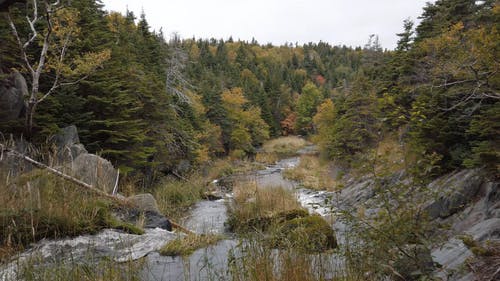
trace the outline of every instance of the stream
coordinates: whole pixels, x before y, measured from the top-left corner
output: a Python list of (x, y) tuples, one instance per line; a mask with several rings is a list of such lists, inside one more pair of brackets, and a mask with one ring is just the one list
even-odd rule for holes
[[(144, 271), (144, 280), (226, 280), (228, 275), (228, 253), (232, 250), (234, 254), (238, 252), (239, 241), (234, 239), (226, 239), (215, 245), (195, 251), (189, 258), (171, 257), (164, 257), (155, 252), (147, 256), (147, 267)], [(299, 164), (300, 157), (293, 157), (281, 160), (275, 164), (267, 166), (266, 169), (256, 171), (235, 180), (254, 181), (261, 187), (272, 186), (279, 186), (296, 191), (297, 199), (311, 213), (315, 213), (325, 217), (329, 216), (333, 211), (328, 205), (332, 203), (334, 192), (316, 191), (300, 188), (296, 182), (288, 180), (283, 177), (283, 170), (295, 167)], [(231, 238), (231, 234), (226, 232), (224, 224), (227, 218), (226, 207), (226, 200), (230, 200), (232, 194), (226, 194), (226, 198), (214, 201), (202, 201), (197, 203), (185, 223), (188, 228), (198, 233), (208, 233), (225, 234)], [(332, 256), (317, 262), (323, 263), (330, 262), (332, 270), (339, 267), (338, 258)], [(331, 277), (335, 272), (326, 272), (326, 275)]]
[[(144, 258), (145, 262), (141, 274), (141, 279), (147, 281), (160, 280), (164, 281), (173, 280), (225, 280), (228, 275), (228, 260), (229, 252), (233, 252), (239, 244), (238, 240), (229, 238), (209, 247), (197, 250), (189, 257), (178, 257), (162, 256), (158, 253), (159, 249), (169, 241), (175, 239), (179, 234), (157, 228), (155, 229), (146, 229), (143, 235), (126, 234), (119, 231), (107, 229), (102, 231), (95, 235), (85, 235), (70, 239), (52, 240), (43, 240), (37, 243), (28, 251), (19, 255), (17, 260), (0, 268), (0, 281), (17, 280), (18, 264), (35, 257), (39, 258), (45, 263), (69, 260), (76, 262), (107, 257), (119, 262)], [(301, 204), (311, 212), (326, 217), (335, 211), (330, 208), (334, 196), (334, 192), (316, 191), (299, 188), (298, 184), (283, 177), (282, 170), (297, 166), (299, 162), (299, 157), (292, 157), (280, 161), (261, 170), (246, 175), (243, 180), (253, 180), (260, 186), (281, 186), (288, 189), (296, 190), (297, 198)], [(198, 202), (192, 209), (188, 218), (183, 222), (186, 227), (197, 233), (204, 233), (223, 234), (227, 237), (232, 237), (232, 233), (227, 233), (224, 224), (227, 218), (226, 207), (226, 200), (230, 200), (232, 194), (227, 194), (224, 199)]]

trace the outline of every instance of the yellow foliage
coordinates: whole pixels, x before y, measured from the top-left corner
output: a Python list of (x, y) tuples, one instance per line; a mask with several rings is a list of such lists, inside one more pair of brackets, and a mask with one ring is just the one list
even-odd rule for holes
[(188, 89), (185, 93), (191, 102), (191, 106), (194, 110), (196, 115), (199, 116), (204, 116), (207, 111), (202, 101), (202, 97), (196, 93), (189, 90)]
[(261, 109), (256, 106), (251, 106), (246, 110), (242, 107), (247, 104), (248, 100), (244, 96), (243, 92), (241, 88), (233, 88), (222, 93), (222, 105), (227, 113), (227, 119), (231, 121), (233, 127), (230, 136), (230, 145), (232, 149), (240, 149), (248, 152), (254, 144), (259, 144), (268, 139), (269, 137), (269, 127), (261, 117)]
[(323, 103), (318, 106), (317, 112), (315, 116), (313, 118), (313, 122), (317, 129), (320, 131), (331, 125), (334, 121), (336, 117), (335, 110), (335, 108), (332, 100), (330, 99), (326, 99)]
[(113, 33), (118, 33), (119, 31), (120, 26), (121, 26), (125, 25), (126, 21), (126, 20), (120, 13), (116, 12), (110, 12), (110, 13), (107, 17), (107, 26), (109, 30)]
[(189, 56), (194, 60), (198, 60), (200, 56), (200, 51), (197, 45), (197, 44), (192, 43), (189, 53)]
[(243, 105), (247, 103), (249, 101), (244, 97), (243, 92), (244, 91), (240, 88), (232, 88), (234, 89), (227, 90), (223, 92), (221, 96), (224, 108), (229, 111), (232, 111), (240, 109)]

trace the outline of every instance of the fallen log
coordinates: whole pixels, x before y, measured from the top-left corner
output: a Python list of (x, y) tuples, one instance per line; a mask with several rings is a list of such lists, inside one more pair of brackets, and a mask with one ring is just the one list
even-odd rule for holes
[[(108, 194), (101, 190), (95, 187), (76, 178), (66, 174), (58, 170), (40, 162), (33, 159), (15, 150), (7, 148), (3, 145), (0, 144), (1, 153), (0, 162), (3, 158), (3, 153), (7, 152), (36, 166), (37, 167), (44, 169), (55, 175), (60, 177), (75, 184), (79, 186), (87, 189), (101, 196), (114, 201), (118, 203), (123, 206), (131, 207), (131, 204), (125, 199), (120, 198), (116, 196)], [(167, 218), (170, 222), (173, 228), (175, 228), (184, 233), (189, 234), (194, 234), (194, 232)]]

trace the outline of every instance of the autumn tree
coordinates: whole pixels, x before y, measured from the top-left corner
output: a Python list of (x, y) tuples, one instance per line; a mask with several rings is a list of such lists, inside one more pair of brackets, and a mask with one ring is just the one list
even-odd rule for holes
[(255, 147), (263, 143), (267, 139), (269, 138), (269, 127), (261, 117), (260, 107), (252, 106), (245, 107), (248, 105), (248, 101), (244, 96), (241, 88), (234, 88), (223, 92), (221, 97), (223, 106), (226, 112), (226, 118), (232, 123), (225, 134), (228, 134), (228, 143), (231, 150), (240, 150), (246, 153), (253, 153)]
[(320, 145), (321, 150), (328, 153), (330, 149), (330, 145), (333, 143), (335, 135), (333, 131), (336, 120), (337, 114), (333, 101), (330, 99), (326, 99), (323, 103), (318, 106), (316, 115), (313, 117), (313, 121), (314, 125), (317, 130), (317, 134), (315, 137), (316, 142)]

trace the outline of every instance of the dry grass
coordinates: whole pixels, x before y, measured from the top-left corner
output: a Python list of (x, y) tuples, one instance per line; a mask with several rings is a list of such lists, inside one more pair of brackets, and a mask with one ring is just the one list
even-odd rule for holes
[(197, 202), (202, 199), (205, 190), (206, 182), (202, 177), (196, 175), (190, 177), (187, 181), (175, 179), (170, 179), (166, 180), (155, 188), (153, 194), (160, 210), (165, 216), (173, 220), (178, 220), (183, 217), (188, 209)]
[(223, 239), (223, 236), (214, 234), (203, 234), (199, 235), (191, 234), (192, 235), (183, 236), (169, 242), (160, 250), (160, 255), (171, 256), (188, 256), (192, 254), (195, 250), (207, 247), (216, 243)]
[(153, 194), (157, 202), (161, 212), (168, 217), (174, 220), (181, 220), (185, 215), (187, 210), (197, 202), (203, 199), (209, 188), (209, 183), (216, 179), (220, 179), (235, 174), (244, 174), (254, 170), (258, 170), (264, 168), (260, 165), (252, 162), (244, 161), (234, 161), (227, 159), (220, 159), (215, 161), (203, 171), (203, 175), (194, 173), (183, 180), (172, 178), (167, 178), (161, 183), (154, 188)]
[(231, 257), (229, 261), (229, 271), (231, 275), (231, 280), (238, 281), (259, 281), (263, 280), (274, 281), (300, 281), (327, 280), (325, 272), (329, 271), (332, 264), (316, 262), (321, 259), (321, 255), (308, 255), (293, 249), (275, 250), (269, 248), (267, 244), (262, 242), (264, 237), (257, 236), (248, 240), (240, 245), (242, 255)]
[(271, 140), (263, 144), (262, 148), (263, 152), (268, 153), (275, 153), (281, 156), (288, 156), (296, 154), (298, 150), (306, 146), (308, 142), (302, 138), (295, 136), (287, 136)]
[(283, 174), (286, 178), (294, 180), (299, 182), (303, 186), (310, 189), (319, 190), (335, 190), (337, 182), (330, 176), (329, 171), (329, 163), (322, 163), (319, 157), (311, 155), (302, 155), (298, 166), (294, 168), (285, 170)]
[(467, 247), (474, 253), (474, 257), (466, 261), (468, 267), (475, 273), (475, 277), (479, 280), (500, 280), (500, 242), (495, 240), (491, 241), (487, 241), (482, 243), (475, 241), (470, 237), (462, 237), (462, 240)]
[(104, 228), (119, 228), (134, 233), (140, 233), (141, 230), (131, 225), (119, 222), (111, 216), (111, 210), (116, 207), (114, 203), (90, 193), (75, 185), (42, 170), (35, 170), (13, 179), (5, 180), (0, 185), (0, 249), (0, 253), (4, 259), (16, 251), (22, 250), (31, 243), (35, 242), (44, 238), (56, 238), (79, 235), (85, 233), (94, 233)]
[(312, 263), (311, 257), (291, 251), (283, 251), (276, 253), (261, 243), (253, 241), (244, 246), (244, 256), (230, 262), (231, 279), (235, 281), (259, 281), (263, 280), (276, 281), (310, 281), (317, 280)]
[(299, 217), (308, 216), (307, 211), (303, 209), (296, 199), (295, 194), (290, 190), (285, 189), (281, 187), (257, 187), (255, 183), (249, 182), (242, 182), (235, 185), (233, 190), (234, 194), (234, 200), (229, 210), (228, 226), (233, 230), (241, 233), (251, 231), (262, 231), (267, 229), (273, 225), (281, 222)]
[(265, 167), (255, 162), (239, 160), (233, 160), (229, 158), (219, 159), (213, 161), (209, 165), (204, 168), (203, 176), (204, 180), (208, 182), (235, 174), (240, 174), (256, 170), (262, 169)]
[(260, 163), (269, 164), (275, 164), (280, 158), (278, 154), (277, 153), (273, 153), (259, 152), (258, 154), (257, 152), (256, 158), (255, 160)]
[(235, 185), (233, 190), (234, 194), (234, 202), (236, 206), (232, 208), (239, 220), (246, 221), (256, 217), (271, 216), (278, 213), (291, 211), (293, 210), (302, 209), (301, 205), (297, 201), (294, 193), (281, 187), (257, 187), (256, 183), (248, 182), (243, 182)]

